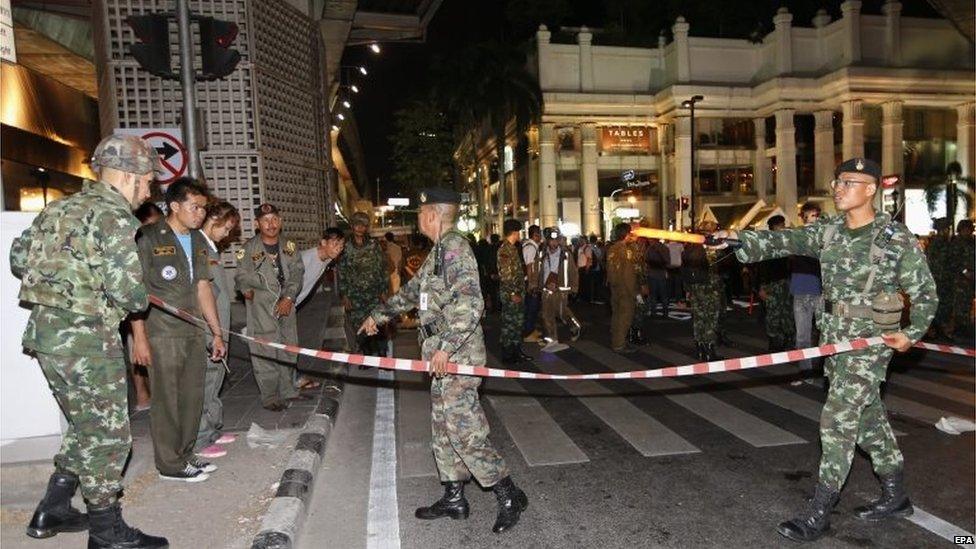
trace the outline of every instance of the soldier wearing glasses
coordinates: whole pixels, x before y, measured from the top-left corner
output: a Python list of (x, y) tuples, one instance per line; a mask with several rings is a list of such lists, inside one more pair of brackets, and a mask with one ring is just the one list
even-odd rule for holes
[[(833, 356), (826, 360), (825, 373), (831, 383), (820, 421), (822, 452), (815, 495), (799, 516), (778, 525), (779, 534), (796, 541), (815, 541), (829, 529), (829, 517), (848, 475), (856, 444), (869, 455), (882, 485), (881, 498), (854, 511), (859, 518), (871, 521), (907, 516), (914, 512), (903, 481), (903, 460), (879, 395), (893, 351), (905, 352), (924, 335), (933, 318), (938, 303), (934, 281), (914, 235), (905, 226), (874, 210), (874, 202), (880, 190), (881, 166), (870, 160), (856, 157), (839, 165), (831, 184), (835, 206), (840, 215), (798, 228), (779, 231), (719, 231), (717, 238), (739, 238), (743, 246), (735, 253), (742, 262), (755, 262), (792, 255), (815, 257), (821, 262), (825, 308), (817, 321), (825, 342), (835, 342), (881, 335), (885, 344)], [(899, 322), (904, 304), (901, 293), (907, 294), (911, 306), (908, 325), (902, 329)]]

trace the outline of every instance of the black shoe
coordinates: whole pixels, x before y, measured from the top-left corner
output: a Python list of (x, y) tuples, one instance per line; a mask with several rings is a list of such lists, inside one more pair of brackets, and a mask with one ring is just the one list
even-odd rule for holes
[(450, 481), (444, 483), (445, 487), (445, 492), (441, 499), (430, 506), (417, 508), (415, 512), (415, 517), (422, 520), (432, 520), (444, 517), (449, 517), (455, 520), (460, 520), (467, 519), (469, 515), (469, 506), (468, 502), (464, 496), (464, 483), (460, 481)]
[(162, 537), (147, 535), (136, 529), (129, 526), (122, 517), (120, 503), (116, 502), (106, 506), (99, 507), (88, 505), (90, 523), (88, 549), (159, 549), (169, 547), (168, 540)]
[(506, 477), (492, 487), (498, 502), (498, 512), (495, 524), (493, 526), (492, 531), (497, 534), (509, 530), (517, 524), (521, 513), (528, 507), (528, 501), (524, 492), (515, 486), (510, 477)]
[(79, 485), (78, 477), (69, 473), (56, 473), (51, 475), (45, 495), (37, 507), (27, 528), (27, 535), (34, 538), (46, 538), (51, 537), (61, 532), (79, 532), (88, 529), (88, 516), (82, 513), (71, 505), (71, 500)]
[(190, 463), (186, 463), (183, 470), (173, 473), (159, 473), (159, 478), (163, 480), (178, 481), (190, 483), (193, 483), (205, 481), (209, 478), (209, 474), (202, 469), (196, 467)]
[(526, 353), (522, 350), (521, 345), (517, 349), (518, 357), (519, 355), (520, 362), (525, 363), (530, 363), (528, 364), (534, 363), (534, 358)]
[(719, 360), (722, 358), (715, 352), (715, 343), (704, 344), (704, 351), (705, 361), (714, 361)]
[(854, 513), (859, 518), (870, 521), (879, 521), (891, 517), (906, 517), (913, 514), (913, 506), (908, 497), (904, 485), (903, 470), (899, 470), (891, 474), (880, 477), (882, 493), (879, 499), (865, 506), (855, 508)]
[(780, 523), (777, 529), (780, 534), (789, 539), (799, 542), (810, 542), (818, 539), (830, 529), (829, 516), (832, 509), (836, 504), (839, 498), (839, 493), (832, 490), (822, 484), (818, 484), (813, 498), (805, 511), (792, 520)]
[(624, 346), (618, 349), (611, 349), (615, 352), (626, 355), (631, 355), (639, 352), (639, 349), (627, 342)]

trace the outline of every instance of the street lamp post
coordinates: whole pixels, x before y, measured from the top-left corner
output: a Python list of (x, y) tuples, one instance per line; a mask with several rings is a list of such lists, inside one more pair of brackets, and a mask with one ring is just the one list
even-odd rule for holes
[[(695, 169), (696, 165), (695, 138), (695, 105), (704, 99), (702, 95), (695, 95), (689, 99), (682, 102), (682, 107), (690, 110), (691, 156), (691, 187), (689, 201), (689, 215), (693, 230), (694, 229), (695, 217), (695, 200), (696, 174)], [(680, 201), (680, 193), (679, 195), (679, 203)]]

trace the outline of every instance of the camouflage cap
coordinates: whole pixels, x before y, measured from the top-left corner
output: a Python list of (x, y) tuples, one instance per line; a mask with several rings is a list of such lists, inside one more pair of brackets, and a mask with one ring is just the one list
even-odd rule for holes
[(362, 225), (366, 227), (370, 227), (370, 219), (369, 215), (364, 212), (354, 212), (350, 218), (350, 225), (353, 226)]
[(130, 173), (142, 175), (154, 172), (159, 166), (159, 157), (157, 152), (144, 140), (134, 135), (113, 134), (103, 139), (94, 150), (91, 160), (92, 169), (97, 171), (102, 168), (111, 168)]

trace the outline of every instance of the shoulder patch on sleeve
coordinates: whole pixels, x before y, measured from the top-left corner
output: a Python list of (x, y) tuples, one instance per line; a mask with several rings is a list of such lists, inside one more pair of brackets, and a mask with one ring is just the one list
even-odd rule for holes
[(240, 261), (244, 259), (246, 252), (244, 248), (243, 247), (239, 249), (238, 249), (235, 255), (237, 260)]

